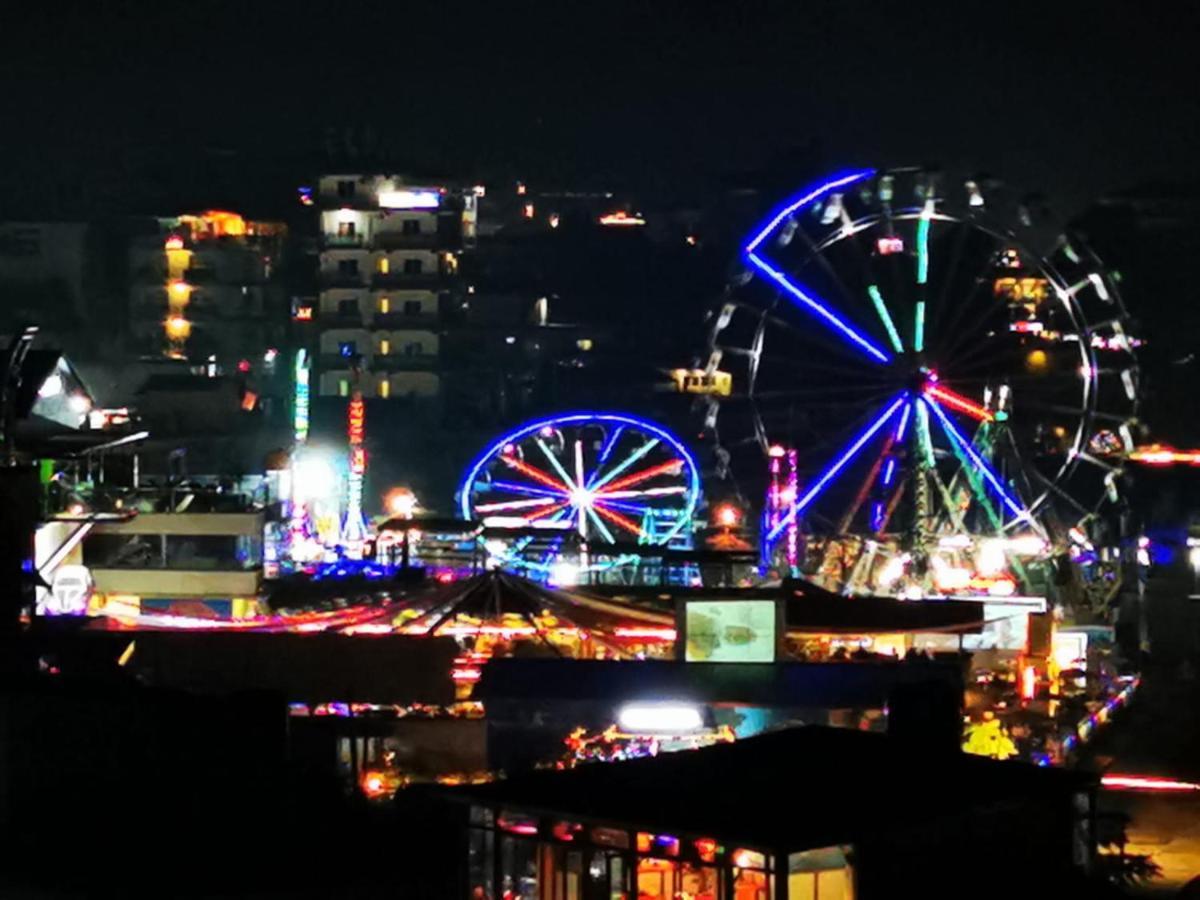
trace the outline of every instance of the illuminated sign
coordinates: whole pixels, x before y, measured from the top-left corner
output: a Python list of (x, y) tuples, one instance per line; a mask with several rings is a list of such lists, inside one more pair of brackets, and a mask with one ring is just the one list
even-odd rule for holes
[(993, 284), (994, 295), (998, 298), (1007, 300), (1011, 302), (1030, 302), (1034, 303), (1046, 300), (1049, 295), (1049, 282), (1046, 278), (1028, 277), (1019, 278), (1009, 277), (996, 278)]
[(312, 306), (298, 306), (295, 311), (294, 315), (294, 319), (298, 321), (311, 321), (314, 316), (314, 311)]
[(348, 415), (348, 439), (351, 446), (362, 445), (365, 426), (365, 404), (360, 394), (356, 393), (350, 401)]
[(600, 225), (607, 226), (643, 226), (647, 223), (645, 219), (639, 215), (626, 213), (625, 211), (616, 211), (616, 212), (602, 216), (598, 220)]
[(309, 428), (310, 398), (309, 369), (308, 355), (306, 349), (301, 349), (296, 352), (294, 374), (295, 381), (294, 396), (294, 436), (297, 443), (304, 443), (307, 439)]
[(441, 195), (439, 191), (428, 189), (409, 189), (405, 190), (380, 191), (378, 195), (379, 207), (391, 209), (436, 209), (440, 206)]
[(775, 600), (693, 600), (683, 602), (683, 630), (685, 637), (684, 660), (690, 662), (774, 662), (776, 658), (779, 629), (779, 608)]
[(365, 451), (361, 446), (357, 446), (351, 449), (350, 460), (350, 471), (357, 475), (365, 474), (366, 464), (366, 456)]

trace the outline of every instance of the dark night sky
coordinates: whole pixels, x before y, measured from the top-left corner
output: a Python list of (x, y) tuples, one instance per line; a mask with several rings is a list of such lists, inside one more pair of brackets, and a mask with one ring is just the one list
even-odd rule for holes
[(743, 1), (724, 4), (587, 4), (555, 4), (179, 3), (31, 3), (0, 27), (0, 118), (6, 125), (0, 160), (10, 172), (56, 165), (64, 153), (87, 171), (130, 155), (234, 150), (246, 157), (293, 161), (316, 149), (327, 126), (370, 125), (405, 159), (438, 166), (503, 167), (530, 174), (663, 180), (749, 169), (792, 145), (816, 138), (834, 161), (966, 163), (1078, 205), (1098, 193), (1157, 178), (1190, 179), (1197, 149), (1200, 97), (1195, 81), (1199, 32), (1189, 3), (924, 3), (808, 2), (768, 4)]

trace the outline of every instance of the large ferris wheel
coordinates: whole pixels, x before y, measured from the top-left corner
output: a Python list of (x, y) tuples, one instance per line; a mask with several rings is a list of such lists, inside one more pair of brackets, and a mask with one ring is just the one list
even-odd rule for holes
[[(732, 393), (708, 398), (705, 423), (716, 445), (719, 472), (745, 492), (767, 490), (762, 536), (769, 552), (787, 543), (793, 567), (846, 592), (1012, 592), (1026, 585), (1029, 566), (1085, 534), (1105, 504), (1118, 503), (1122, 454), (1133, 447), (1139, 376), (1116, 279), (1078, 239), (1056, 228), (1047, 211), (991, 182), (959, 179), (916, 168), (851, 171), (829, 179), (794, 197), (753, 231), (742, 249), (742, 268), (711, 321), (708, 371), (732, 374)], [(784, 456), (796, 469), (790, 481), (764, 475)]]

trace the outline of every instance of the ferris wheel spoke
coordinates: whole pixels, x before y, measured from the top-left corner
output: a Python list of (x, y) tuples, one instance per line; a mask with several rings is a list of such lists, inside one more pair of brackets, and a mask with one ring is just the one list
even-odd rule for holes
[(808, 506), (819, 496), (822, 492), (855, 457), (865, 444), (871, 440), (910, 399), (906, 394), (902, 394), (869, 425), (815, 481), (805, 494), (794, 501), (788, 511), (769, 532), (766, 538), (768, 544), (773, 543), (787, 526)]
[(593, 522), (599, 532), (609, 544), (617, 543), (611, 532), (607, 527), (595, 508), (587, 506), (586, 510), (588, 515)]
[[(959, 299), (953, 304), (953, 314), (949, 322), (944, 325), (939, 321), (939, 329), (936, 335), (954, 335), (966, 311), (971, 307), (980, 288), (987, 280), (988, 273), (995, 268), (1002, 250), (1003, 240), (998, 236), (992, 236), (992, 251), (985, 255), (984, 261), (965, 296)], [(941, 349), (947, 359), (955, 352), (965, 338), (960, 336), (949, 346)], [(986, 317), (979, 317), (979, 322), (986, 322)]]
[(605, 508), (603, 505), (598, 504), (593, 507), (600, 516), (618, 525), (627, 531), (641, 538), (646, 538), (645, 533), (639, 524), (631, 520), (627, 517), (613, 510)]
[(877, 285), (872, 282), (867, 289), (869, 296), (891, 342), (893, 348), (897, 354), (902, 354), (904, 350), (902, 341), (890, 314), (885, 301)]
[(1025, 520), (1039, 530), (1041, 526), (1036, 523), (1027, 509), (1011, 496), (991, 466), (983, 459), (952, 422), (936, 401), (927, 401), (924, 405), (931, 409), (938, 420), (951, 443), (964, 453), (980, 474), (989, 484), (1012, 514), (1019, 519)]
[(936, 326), (940, 326), (945, 314), (949, 293), (953, 289), (954, 281), (962, 262), (962, 257), (970, 230), (959, 222), (954, 241), (954, 246), (950, 256), (950, 263), (943, 276), (939, 279), (940, 285), (933, 311), (933, 316), (930, 325), (932, 330), (941, 333)]
[(532, 499), (483, 504), (476, 507), (477, 511), (483, 513), (521, 509), (526, 509), (539, 506), (546, 506), (556, 502), (555, 497), (542, 497)]
[(682, 459), (672, 459), (667, 461), (627, 475), (608, 483), (608, 487), (602, 490), (600, 485), (593, 489), (595, 493), (602, 497), (614, 491), (618, 491), (665, 474), (675, 475), (681, 471), (684, 463)]
[(504, 463), (529, 477), (535, 481), (564, 493), (570, 493), (569, 482), (561, 482), (556, 480), (548, 473), (512, 456), (502, 456)]
[(813, 297), (778, 270), (774, 268), (753, 252), (749, 252), (746, 259), (776, 284), (801, 307), (813, 314), (831, 328), (845, 341), (856, 347), (878, 363), (883, 364), (890, 362), (890, 356), (883, 350), (840, 318), (825, 305)]
[(565, 492), (560, 488), (554, 490), (512, 482), (493, 481), (488, 484), (492, 490), (499, 490), (514, 493), (544, 497), (561, 498)]
[(615, 448), (619, 439), (625, 430), (625, 425), (618, 425), (610, 431), (605, 440), (597, 460), (596, 467), (588, 481), (586, 486), (590, 488), (595, 477), (607, 462), (609, 457)]
[(965, 397), (939, 384), (930, 384), (925, 389), (926, 396), (942, 402), (958, 411), (968, 415), (980, 421), (990, 422), (994, 420), (995, 415), (984, 407)]
[(614, 478), (636, 463), (654, 449), (659, 443), (658, 438), (652, 438), (634, 451), (602, 478), (595, 480), (600, 471), (599, 466), (593, 474), (593, 481), (586, 486), (588, 490), (597, 491)]
[(573, 480), (557, 457), (550, 449), (540, 437), (535, 439), (536, 444), (550, 463), (555, 472), (561, 477), (563, 482), (569, 490), (574, 486)]
[(680, 485), (636, 490), (607, 490), (597, 493), (595, 498), (599, 501), (608, 502), (614, 499), (628, 499), (642, 497), (671, 496), (682, 495), (688, 491), (686, 487)]

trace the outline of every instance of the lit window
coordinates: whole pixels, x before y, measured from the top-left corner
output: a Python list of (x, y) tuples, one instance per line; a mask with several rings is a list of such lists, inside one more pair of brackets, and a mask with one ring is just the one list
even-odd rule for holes
[(338, 383), (338, 395), (342, 397), (347, 397), (349, 394), (349, 381), (345, 379), (341, 379)]
[(382, 314), (388, 314), (390, 311), (390, 298), (386, 297), (381, 297), (379, 300), (379, 312)]
[(353, 221), (339, 221), (337, 224), (337, 235), (340, 237), (354, 237), (356, 234), (356, 223)]
[(390, 382), (386, 379), (380, 381), (378, 395), (383, 398), (388, 398), (390, 395)]
[(379, 350), (380, 354), (385, 356), (390, 354), (390, 340), (385, 338), (380, 341)]
[(586, 352), (591, 350), (594, 345), (592, 339), (588, 338), (581, 338), (576, 341), (576, 344), (579, 350)]
[(534, 218), (535, 212), (535, 204), (529, 203), (524, 205), (523, 212), (525, 218), (530, 219)]
[(378, 263), (378, 272), (381, 274), (388, 274), (390, 270), (390, 260), (385, 256), (379, 258)]

